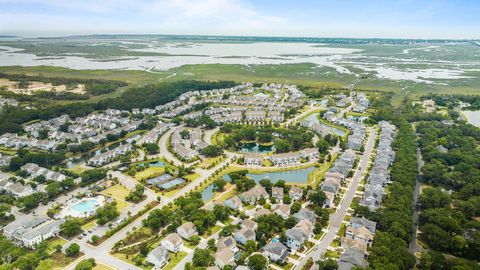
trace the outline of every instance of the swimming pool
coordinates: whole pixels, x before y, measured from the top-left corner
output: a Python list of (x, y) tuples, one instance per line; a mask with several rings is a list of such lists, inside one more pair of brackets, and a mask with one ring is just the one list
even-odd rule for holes
[(72, 205), (71, 210), (84, 214), (84, 213), (88, 213), (96, 209), (98, 203), (96, 199), (91, 199), (87, 200), (84, 200)]

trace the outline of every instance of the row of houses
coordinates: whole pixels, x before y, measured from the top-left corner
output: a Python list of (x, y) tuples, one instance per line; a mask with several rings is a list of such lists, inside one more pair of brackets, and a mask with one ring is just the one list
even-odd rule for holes
[(17, 134), (7, 133), (0, 136), (0, 145), (9, 148), (21, 149), (22, 148), (32, 148), (47, 151), (53, 151), (57, 149), (61, 143), (51, 140), (42, 140), (33, 138), (29, 138), (25, 136), (18, 136)]
[(263, 156), (259, 154), (247, 154), (243, 155), (244, 160), (244, 164), (248, 166), (262, 166), (264, 160), (270, 160), (274, 166), (285, 167), (291, 166), (295, 166), (300, 164), (302, 159), (305, 159), (309, 161), (313, 161), (318, 159), (319, 153), (317, 148), (307, 148), (300, 151), (294, 152), (275, 154), (268, 156)]
[(25, 220), (15, 221), (7, 225), (2, 229), (4, 236), (18, 245), (24, 246), (33, 249), (38, 244), (43, 241), (47, 240), (58, 235), (60, 231), (60, 226), (66, 221), (62, 219), (58, 220), (52, 220), (46, 217), (33, 217), (35, 218)]
[(390, 178), (389, 167), (393, 162), (395, 158), (395, 153), (392, 149), (391, 146), (396, 135), (396, 130), (395, 126), (385, 121), (381, 121), (379, 124), (381, 130), (376, 154), (373, 166), (369, 174), (367, 181), (367, 183), (364, 188), (364, 194), (360, 204), (366, 206), (372, 211), (380, 207), (384, 194), (384, 187), (390, 183)]
[[(182, 158), (186, 160), (190, 160), (197, 156), (199, 151), (209, 145), (202, 139), (203, 133), (201, 129), (197, 128), (189, 129), (180, 127), (175, 129), (170, 139), (170, 143), (172, 147), (173, 152), (180, 156)], [(182, 133), (188, 132), (188, 138), (182, 138)]]
[(363, 113), (367, 110), (369, 105), (369, 101), (365, 94), (366, 93), (361, 92), (360, 93), (356, 93), (355, 97), (357, 102), (356, 103), (354, 107), (353, 105), (352, 111), (359, 113)]
[(366, 130), (365, 125), (361, 124), (359, 124), (354, 126), (351, 130), (351, 134), (348, 137), (347, 143), (347, 147), (354, 150), (359, 150), (362, 148), (364, 139), (365, 139), (366, 134)]
[(354, 151), (349, 149), (343, 153), (335, 160), (334, 164), (325, 175), (324, 180), (321, 184), (321, 188), (325, 193), (327, 197), (324, 207), (333, 207), (333, 201), (335, 196), (340, 189), (342, 184), (349, 175), (350, 172), (353, 168), (355, 163), (356, 155)]
[(0, 191), (9, 194), (13, 195), (16, 198), (21, 198), (33, 194), (34, 192), (33, 188), (29, 185), (25, 185), (19, 182), (14, 182), (9, 179), (13, 176), (12, 175), (0, 172)]
[(119, 158), (120, 156), (125, 155), (133, 151), (133, 148), (131, 144), (125, 144), (120, 146), (119, 146), (111, 150), (109, 150), (103, 153), (100, 153), (96, 155), (88, 160), (87, 164), (91, 166), (98, 167), (102, 166), (111, 162)]
[(338, 270), (349, 270), (355, 267), (360, 267), (364, 268), (367, 267), (368, 247), (372, 244), (376, 231), (376, 222), (374, 222), (364, 218), (352, 217), (349, 221), (345, 234), (341, 241), (341, 245), (344, 250), (340, 256), (338, 262)]
[(65, 180), (66, 176), (58, 172), (52, 171), (46, 168), (42, 167), (37, 164), (33, 163), (27, 163), (21, 167), (21, 170), (25, 171), (29, 174), (30, 178), (35, 178), (40, 176), (44, 176), (46, 181), (50, 181), (61, 182)]
[(167, 131), (170, 127), (170, 126), (163, 122), (159, 122), (153, 129), (148, 132), (147, 133), (141, 140), (141, 143), (144, 144), (152, 144), (152, 143), (156, 144), (160, 136)]

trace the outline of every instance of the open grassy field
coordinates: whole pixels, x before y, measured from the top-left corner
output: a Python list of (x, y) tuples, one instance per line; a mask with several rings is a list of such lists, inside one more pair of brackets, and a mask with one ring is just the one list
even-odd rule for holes
[(102, 191), (101, 193), (105, 195), (110, 196), (117, 199), (124, 200), (126, 196), (128, 196), (130, 192), (127, 188), (120, 184), (117, 184), (113, 186)]
[(150, 167), (142, 171), (136, 173), (134, 177), (137, 181), (145, 180), (148, 179), (162, 175), (165, 171), (165, 168), (161, 167)]

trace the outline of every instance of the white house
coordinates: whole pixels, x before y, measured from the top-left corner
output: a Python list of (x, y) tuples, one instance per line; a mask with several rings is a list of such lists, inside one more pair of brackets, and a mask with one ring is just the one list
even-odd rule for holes
[(198, 233), (195, 226), (192, 222), (187, 222), (178, 227), (176, 231), (178, 235), (187, 240), (188, 240), (194, 235), (198, 235)]
[(183, 242), (180, 236), (176, 233), (169, 233), (162, 241), (161, 239), (160, 245), (164, 247), (166, 249), (171, 252), (176, 253), (182, 248), (183, 244)]
[(150, 252), (147, 256), (146, 260), (150, 263), (154, 265), (154, 269), (159, 269), (167, 263), (169, 259), (169, 255), (167, 250), (164, 246), (158, 245), (157, 247)]

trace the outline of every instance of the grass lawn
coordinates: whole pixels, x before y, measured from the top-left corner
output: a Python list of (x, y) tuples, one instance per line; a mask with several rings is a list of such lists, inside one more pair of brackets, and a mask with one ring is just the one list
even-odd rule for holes
[(68, 242), (67, 241), (63, 239), (58, 237), (54, 237), (54, 238), (48, 240), (48, 249), (50, 253), (56, 252), (55, 251), (55, 246), (60, 245), (64, 246), (63, 245)]
[(134, 177), (137, 181), (148, 179), (162, 175), (165, 171), (165, 168), (163, 167), (150, 167), (140, 172), (137, 172)]
[(222, 145), (224, 141), (225, 137), (225, 134), (223, 132), (217, 131), (212, 135), (211, 139), (211, 143), (214, 145)]
[(185, 179), (189, 181), (193, 181), (199, 177), (200, 175), (197, 173), (192, 173), (194, 174), (190, 174), (184, 177)]
[(117, 204), (116, 206), (118, 211), (121, 213), (123, 209), (129, 205), (130, 204), (123, 200), (116, 200)]
[(117, 184), (113, 186), (102, 191), (101, 193), (108, 196), (112, 197), (119, 200), (124, 200), (126, 196), (128, 196), (130, 192), (130, 190), (120, 184)]
[[(293, 264), (289, 262), (290, 263), (288, 263), (285, 265), (281, 265), (274, 263), (271, 264), (275, 265), (277, 267), (278, 267), (282, 269), (288, 270), (293, 268), (294, 265)], [(275, 269), (274, 267), (273, 269)]]
[(129, 255), (129, 257), (127, 260), (126, 254), (120, 253), (111, 253), (111, 255), (121, 260), (145, 270), (151, 270), (152, 268), (151, 266), (137, 265), (132, 261), (131, 262), (131, 258), (134, 258), (136, 254)]
[(208, 158), (202, 161), (199, 165), (199, 167), (206, 169), (211, 167), (214, 163), (218, 163), (217, 164), (223, 160), (224, 159), (223, 156), (218, 156), (220, 157)]
[(98, 263), (97, 264), (93, 269), (94, 270), (115, 270), (115, 268), (110, 267), (104, 264)]
[(95, 226), (96, 226), (96, 222), (97, 220), (95, 219), (91, 221), (90, 222), (83, 225), (82, 228), (84, 231), (88, 231), (89, 230)]
[(73, 262), (78, 258), (84, 255), (84, 254), (80, 252), (80, 254), (75, 257), (69, 257), (64, 254), (65, 253), (59, 252), (55, 252), (51, 254), (51, 258), (55, 263), (55, 265), (53, 269), (58, 270), (63, 269), (67, 266)]
[(181, 251), (175, 254), (170, 253), (170, 260), (168, 264), (162, 269), (164, 270), (170, 270), (174, 268), (183, 258), (187, 256), (187, 253), (183, 251)]
[(68, 171), (72, 171), (71, 172), (76, 174), (79, 175), (85, 171), (88, 170), (80, 165), (75, 165), (77, 166), (74, 166), (68, 169)]
[(222, 227), (218, 225), (213, 226), (215, 227), (210, 228), (210, 230), (205, 231), (205, 233), (200, 237), (206, 238), (213, 234), (214, 234), (222, 229)]
[(223, 202), (228, 199), (234, 196), (238, 193), (236, 189), (237, 188), (234, 188), (229, 191), (225, 193), (221, 196), (219, 198), (218, 197), (216, 201)]
[(333, 162), (334, 162), (338, 155), (338, 153), (335, 154), (335, 155), (331, 157), (330, 162), (326, 162), (320, 165), (320, 167), (319, 167), (308, 175), (308, 184), (309, 184), (314, 187), (316, 187), (320, 182), (323, 178), (325, 174), (330, 168)]

